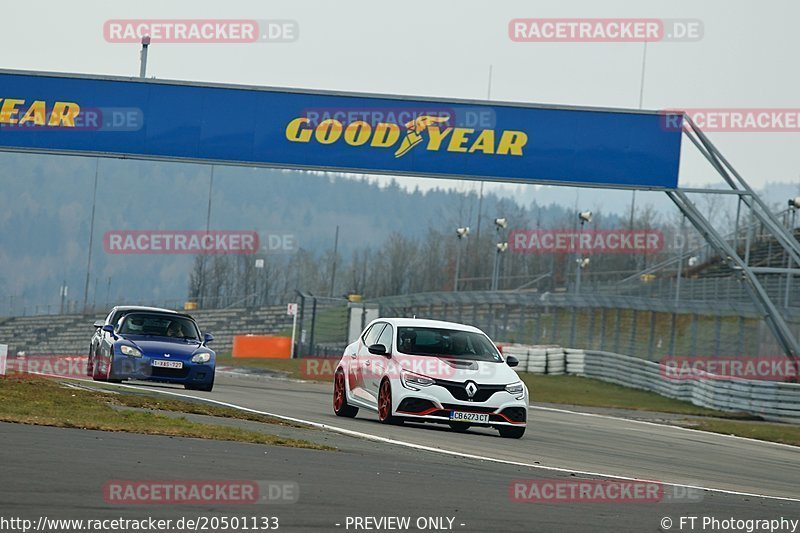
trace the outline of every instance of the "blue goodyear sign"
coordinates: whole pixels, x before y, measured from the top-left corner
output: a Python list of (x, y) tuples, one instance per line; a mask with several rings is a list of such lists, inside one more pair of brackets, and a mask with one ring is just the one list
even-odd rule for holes
[(650, 113), (380, 97), (182, 83), (174, 82), (2, 71), (0, 75), (0, 149), (217, 162), (296, 168), (524, 182), (538, 182), (642, 188), (672, 188), (677, 186), (681, 139), (680, 116), (671, 117), (667, 129), (664, 115)]

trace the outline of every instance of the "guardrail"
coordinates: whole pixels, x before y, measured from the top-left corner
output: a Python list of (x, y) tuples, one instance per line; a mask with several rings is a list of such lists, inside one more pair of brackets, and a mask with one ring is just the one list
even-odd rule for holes
[(664, 396), (690, 402), (695, 405), (722, 411), (750, 413), (772, 421), (800, 423), (800, 384), (773, 381), (737, 379), (709, 374), (704, 377), (696, 376), (689, 379), (670, 378), (664, 365), (634, 357), (608, 352), (563, 348), (556, 346), (537, 346), (510, 344), (502, 346), (504, 354), (516, 356), (520, 361), (519, 370), (542, 374), (572, 374), (581, 375), (628, 387), (651, 391)]

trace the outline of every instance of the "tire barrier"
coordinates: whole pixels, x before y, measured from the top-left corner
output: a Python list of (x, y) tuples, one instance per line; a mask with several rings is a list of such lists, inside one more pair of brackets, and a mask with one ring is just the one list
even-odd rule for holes
[(520, 361), (518, 369), (529, 373), (558, 375), (563, 374), (580, 375), (627, 387), (654, 392), (663, 396), (686, 401), (698, 406), (729, 412), (743, 412), (759, 416), (766, 420), (781, 422), (800, 423), (800, 384), (776, 381), (743, 379), (706, 373), (677, 378), (671, 376), (665, 365), (635, 357), (608, 352), (547, 346), (515, 344), (506, 344), (501, 346), (503, 354), (515, 356)]

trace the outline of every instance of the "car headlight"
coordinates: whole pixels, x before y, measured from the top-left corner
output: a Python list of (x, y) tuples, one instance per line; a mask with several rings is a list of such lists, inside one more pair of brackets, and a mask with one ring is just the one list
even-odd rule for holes
[(520, 380), (519, 382), (513, 383), (506, 386), (505, 389), (507, 392), (513, 395), (521, 395), (524, 391), (524, 385)]
[(407, 388), (410, 388), (416, 391), (415, 387), (427, 387), (432, 385), (436, 382), (431, 378), (427, 377), (423, 375), (407, 371), (402, 371), (401, 376), (403, 385)]
[(211, 354), (207, 352), (202, 352), (204, 353), (199, 353), (194, 355), (191, 360), (192, 362), (197, 363), (205, 363), (209, 361), (211, 357)]
[(136, 348), (126, 345), (121, 345), (120, 352), (125, 355), (136, 357), (142, 357), (142, 352)]

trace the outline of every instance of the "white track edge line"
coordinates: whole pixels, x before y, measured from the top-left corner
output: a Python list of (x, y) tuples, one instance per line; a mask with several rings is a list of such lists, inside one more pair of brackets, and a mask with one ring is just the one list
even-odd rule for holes
[[(800, 447), (789, 444), (773, 442), (735, 435), (720, 433), (668, 424), (613, 416), (594, 413), (589, 413), (558, 408), (545, 407), (543, 406), (529, 405), (529, 409), (558, 412), (590, 417), (594, 417), (635, 423), (665, 428), (670, 428), (685, 431), (695, 432), (714, 436), (747, 441), (752, 443), (763, 444), (791, 449), (795, 451), (800, 451)], [(726, 419), (724, 420), (737, 421), (734, 419)]]
[[(527, 408), (548, 411), (559, 412), (583, 416), (602, 418), (647, 425), (663, 428), (667, 428), (700, 433), (713, 436), (747, 441), (751, 443), (763, 445), (768, 445), (792, 449), (796, 451), (800, 451), (800, 447), (794, 445), (757, 439), (735, 435), (720, 433), (698, 429), (685, 427), (667, 423), (661, 423), (594, 413), (590, 413), (565, 409), (540, 406), (529, 404)], [(264, 379), (286, 381), (290, 381), (300, 383), (320, 383), (312, 380), (302, 380), (269, 376), (263, 378), (253, 375), (223, 370), (216, 372), (235, 379), (241, 378), (257, 380)]]

